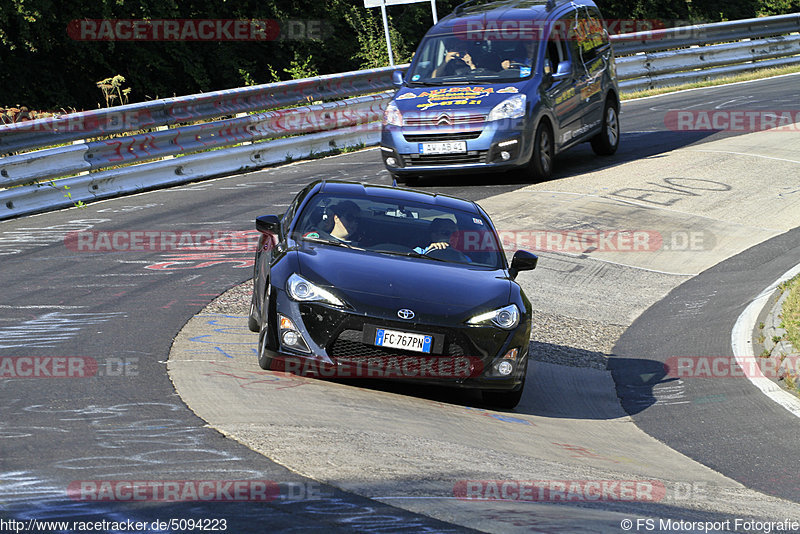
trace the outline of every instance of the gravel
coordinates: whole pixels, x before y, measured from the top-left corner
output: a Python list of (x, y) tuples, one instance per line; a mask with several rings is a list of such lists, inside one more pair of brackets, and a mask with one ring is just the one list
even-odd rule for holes
[[(533, 360), (574, 367), (586, 367), (604, 370), (613, 346), (625, 330), (625, 326), (575, 318), (558, 314), (534, 311), (532, 321), (532, 329), (530, 349), (530, 356)], [(244, 316), (248, 315), (253, 284), (251, 279), (230, 289), (215, 299), (205, 308), (204, 313), (218, 313)]]

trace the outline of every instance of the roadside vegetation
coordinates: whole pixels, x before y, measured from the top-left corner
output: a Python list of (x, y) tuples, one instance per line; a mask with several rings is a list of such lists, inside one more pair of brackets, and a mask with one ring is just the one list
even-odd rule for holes
[[(132, 3), (119, 0), (0, 0), (0, 106), (30, 110), (92, 109), (105, 105), (98, 101), (96, 81), (119, 75), (126, 80), (130, 91), (111, 99), (115, 105), (127, 98), (131, 103), (155, 99), (383, 66), (388, 63), (380, 10), (365, 8), (362, 1), (340, 0), (281, 2), (277, 0), (222, 2), (215, 0), (140, 0)], [(84, 20), (276, 20), (281, 32), (268, 40), (221, 40), (199, 41), (173, 40), (78, 40), (67, 31)], [(800, 11), (800, 0), (694, 0), (690, 1), (656, 0), (597, 0), (607, 19), (658, 21), (670, 26), (772, 15)], [(406, 63), (433, 20), (429, 2), (389, 6), (388, 11), (395, 63)], [(437, 12), (442, 18), (463, 0), (437, 0)]]
[[(781, 325), (785, 330), (785, 341), (787, 341), (793, 346), (793, 357), (800, 357), (800, 275), (799, 275), (781, 285), (781, 290), (790, 292), (783, 304), (781, 311)], [(787, 387), (798, 393), (800, 392), (800, 376), (796, 373), (788, 373), (784, 380)]]

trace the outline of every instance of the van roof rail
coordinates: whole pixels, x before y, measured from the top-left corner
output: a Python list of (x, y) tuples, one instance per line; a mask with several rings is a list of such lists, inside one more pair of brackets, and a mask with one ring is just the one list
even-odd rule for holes
[(545, 6), (545, 9), (549, 11), (553, 9), (557, 5), (571, 0), (507, 0), (503, 1), (493, 0), (468, 0), (454, 8), (453, 13), (460, 13), (471, 7), (475, 7), (490, 4), (496, 4), (511, 8), (523, 8), (535, 6)]

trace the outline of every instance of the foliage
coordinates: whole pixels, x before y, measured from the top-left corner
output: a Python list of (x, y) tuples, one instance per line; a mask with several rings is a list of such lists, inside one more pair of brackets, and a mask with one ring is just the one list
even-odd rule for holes
[(106, 107), (110, 107), (114, 105), (114, 101), (117, 100), (119, 105), (123, 105), (128, 103), (131, 88), (123, 88), (122, 85), (125, 81), (124, 77), (120, 75), (116, 75), (110, 78), (106, 78), (100, 81), (96, 82), (97, 87), (102, 91), (106, 103)]
[[(182, 0), (0, 0), (0, 105), (25, 105), (31, 109), (90, 108), (98, 107), (97, 82), (114, 72), (129, 81), (131, 93), (138, 100), (175, 96), (270, 82), (312, 74), (327, 74), (388, 65), (380, 9), (365, 9), (361, 0), (296, 0), (290, 3), (277, 0)], [(284, 32), (280, 39), (237, 41), (122, 41), (82, 40), (71, 37), (67, 29), (81, 20), (186, 19), (278, 20)], [(713, 21), (800, 11), (800, 0), (658, 0), (598, 0), (606, 18), (652, 18)], [(396, 63), (407, 61), (432, 22), (430, 3), (424, 2), (387, 7)], [(308, 21), (321, 21), (322, 33), (312, 36), (287, 32), (296, 27), (308, 29)], [(460, 0), (436, 0), (440, 18), (451, 12)], [(106, 105), (119, 103), (123, 96), (115, 91), (116, 99), (107, 100)]]

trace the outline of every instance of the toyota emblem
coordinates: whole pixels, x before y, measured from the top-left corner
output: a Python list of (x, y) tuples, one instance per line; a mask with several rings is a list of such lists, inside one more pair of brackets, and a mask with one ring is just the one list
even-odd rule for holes
[(397, 313), (398, 317), (402, 319), (406, 319), (406, 320), (414, 318), (415, 314), (412, 310), (408, 309), (400, 309)]

